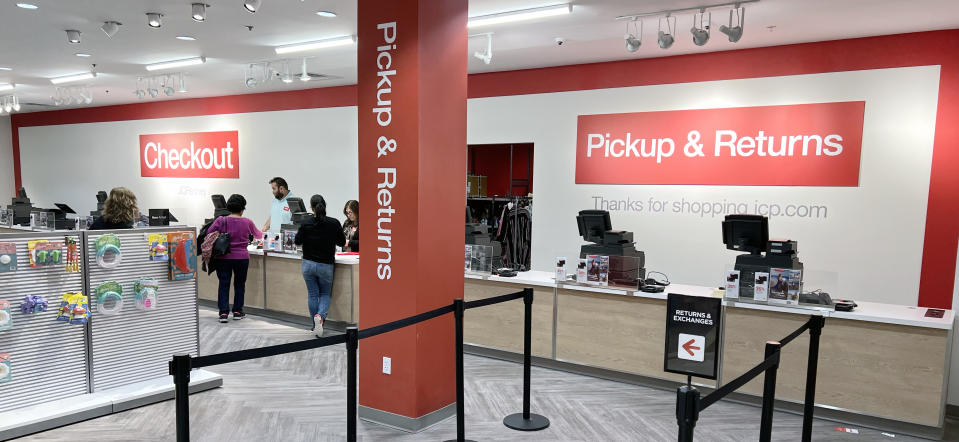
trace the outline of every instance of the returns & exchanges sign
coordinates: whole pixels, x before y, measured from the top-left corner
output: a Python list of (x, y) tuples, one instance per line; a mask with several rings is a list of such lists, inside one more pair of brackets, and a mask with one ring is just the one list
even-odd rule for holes
[(223, 131), (219, 132), (204, 132), (140, 135), (139, 141), (141, 177), (227, 178), (239, 178), (238, 131)]
[(588, 115), (578, 116), (576, 163), (576, 184), (678, 184), (703, 185), (858, 186), (865, 101), (789, 105)]

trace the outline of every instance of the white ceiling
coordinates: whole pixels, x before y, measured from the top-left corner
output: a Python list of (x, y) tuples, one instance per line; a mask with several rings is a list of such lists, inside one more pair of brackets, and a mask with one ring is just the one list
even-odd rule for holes
[[(12, 67), (13, 71), (0, 71), (0, 83), (14, 82), (21, 101), (50, 105), (54, 89), (48, 78), (86, 71), (95, 62), (98, 78), (89, 82), (95, 98), (91, 106), (137, 102), (134, 92), (137, 77), (147, 75), (144, 64), (200, 56), (208, 58), (205, 65), (186, 68), (188, 93), (153, 100), (213, 96), (354, 84), (356, 80), (355, 46), (318, 50), (307, 54), (309, 71), (338, 77), (331, 80), (285, 83), (275, 81), (250, 90), (244, 85), (246, 63), (282, 59), (273, 52), (273, 46), (356, 34), (356, 0), (264, 0), (260, 11), (251, 15), (242, 6), (242, 0), (204, 0), (209, 4), (207, 22), (194, 22), (190, 17), (190, 3), (196, 0), (0, 0), (0, 67)], [(655, 46), (656, 18), (646, 19), (642, 47), (635, 54), (624, 50), (625, 22), (613, 20), (615, 16), (725, 2), (720, 0), (573, 0), (573, 13), (567, 16), (471, 29), (469, 33), (494, 32), (492, 64), (470, 57), (470, 73), (664, 56), (908, 32), (959, 28), (959, 0), (766, 0), (746, 5), (745, 33), (739, 43), (730, 43), (717, 31), (704, 47), (693, 46), (688, 30), (693, 23), (689, 13), (677, 14), (677, 42), (667, 51)], [(470, 16), (555, 4), (567, 0), (470, 0)], [(106, 19), (124, 23), (115, 37), (109, 39), (99, 28)], [(162, 29), (152, 29), (146, 25), (146, 12), (164, 13)], [(713, 9), (714, 28), (728, 20), (728, 8)], [(66, 29), (77, 29), (83, 33), (80, 45), (67, 43)], [(470, 39), (470, 52), (486, 49), (484, 38)], [(17, 1), (35, 3), (40, 9), (26, 10), (14, 6)], [(323, 18), (314, 14), (319, 10), (336, 11), (338, 18)], [(176, 35), (193, 35), (198, 41), (177, 41)], [(25, 106), (23, 112), (49, 109), (53, 107)], [(94, 55), (89, 58), (76, 57), (77, 51)], [(556, 36), (566, 39), (562, 46), (555, 45)], [(298, 71), (299, 58), (293, 64)]]

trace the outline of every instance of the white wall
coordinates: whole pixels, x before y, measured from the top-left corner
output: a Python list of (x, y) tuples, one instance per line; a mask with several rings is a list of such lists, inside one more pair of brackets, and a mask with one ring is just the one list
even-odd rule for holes
[(9, 116), (2, 116), (0, 119), (0, 207), (5, 208), (9, 203), (9, 199), (14, 195), (15, 185), (13, 171), (12, 139), (11, 134), (11, 120)]
[[(307, 201), (312, 194), (321, 193), (329, 203), (329, 215), (343, 219), (341, 209), (346, 200), (356, 198), (358, 193), (356, 107), (333, 108), (236, 114), (20, 128), (20, 139), (23, 183), (34, 204), (41, 207), (52, 207), (54, 203), (67, 203), (79, 213), (87, 214), (96, 208), (95, 192), (118, 186), (128, 186), (137, 196), (142, 213), (151, 208), (169, 208), (181, 222), (198, 225), (214, 211), (209, 195), (240, 193), (247, 199), (247, 215), (259, 225), (266, 221), (272, 196), (268, 182), (273, 176), (282, 176), (288, 181), (293, 194)], [(139, 166), (139, 134), (217, 131), (239, 130), (240, 179), (141, 178)]]
[[(555, 256), (577, 256), (581, 243), (573, 218), (579, 210), (594, 208), (594, 195), (612, 199), (721, 201), (772, 202), (828, 206), (826, 219), (772, 217), (770, 221), (770, 235), (798, 240), (800, 257), (806, 267), (806, 288), (821, 288), (839, 297), (916, 306), (938, 92), (939, 70), (938, 66), (680, 84), (475, 99), (469, 102), (468, 142), (474, 143), (534, 142), (533, 269), (550, 270)], [(576, 185), (574, 181), (577, 115), (590, 114), (846, 101), (866, 100), (859, 187), (672, 186), (638, 185)], [(638, 248), (646, 252), (647, 268), (667, 273), (671, 280), (700, 285), (718, 286), (723, 271), (733, 264), (736, 253), (725, 249), (721, 239), (720, 216), (612, 211), (613, 228), (634, 231)]]

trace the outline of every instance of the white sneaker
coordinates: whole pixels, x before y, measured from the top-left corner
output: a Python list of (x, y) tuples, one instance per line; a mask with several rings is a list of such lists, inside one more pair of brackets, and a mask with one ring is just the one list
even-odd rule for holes
[(316, 314), (313, 318), (314, 329), (313, 330), (316, 336), (321, 338), (323, 335), (323, 324), (324, 320), (320, 314)]

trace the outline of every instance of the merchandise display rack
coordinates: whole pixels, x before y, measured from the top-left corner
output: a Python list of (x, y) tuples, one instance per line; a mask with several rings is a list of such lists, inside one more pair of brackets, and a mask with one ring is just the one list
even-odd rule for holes
[[(0, 441), (79, 421), (169, 399), (174, 388), (167, 369), (171, 354), (182, 353), (199, 356), (199, 319), (196, 278), (172, 281), (169, 277), (169, 261), (151, 261), (148, 235), (181, 232), (196, 233), (194, 227), (179, 226), (120, 230), (31, 232), (0, 234), (0, 242), (13, 242), (16, 246), (17, 270), (0, 274), (0, 300), (9, 301), (14, 327), (0, 331), (0, 353), (10, 354), (12, 376), (9, 381), (0, 383)], [(28, 243), (35, 240), (64, 242), (66, 238), (77, 239), (80, 264), (77, 272), (67, 272), (65, 260), (47, 267), (30, 267)], [(72, 324), (56, 320), (62, 294), (79, 291), (88, 297), (88, 321), (84, 324)], [(114, 315), (99, 313), (95, 290), (103, 281), (117, 281), (122, 287), (122, 308)], [(106, 234), (114, 234), (121, 240), (121, 260), (114, 268), (104, 268), (97, 264), (95, 240)], [(155, 278), (159, 285), (155, 308), (146, 310), (137, 309), (133, 283), (140, 278)], [(222, 386), (222, 377), (200, 369), (195, 375), (190, 390), (197, 391)], [(41, 295), (48, 301), (47, 311), (25, 314), (19, 310), (24, 296)]]

